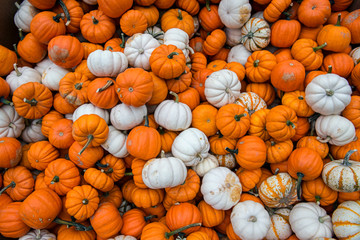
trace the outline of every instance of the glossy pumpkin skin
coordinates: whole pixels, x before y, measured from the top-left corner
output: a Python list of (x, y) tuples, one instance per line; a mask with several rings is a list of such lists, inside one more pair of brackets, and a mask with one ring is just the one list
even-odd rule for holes
[(354, 68), (354, 64), (352, 59), (348, 54), (344, 53), (333, 53), (326, 56), (323, 61), (323, 65), (321, 66), (321, 70), (324, 71), (329, 72), (329, 66), (333, 67), (332, 68), (331, 73), (333, 73), (345, 78), (348, 78), (352, 72)]
[(146, 208), (157, 205), (158, 204), (162, 202), (164, 198), (164, 189), (160, 189), (138, 188), (136, 185), (135, 187), (131, 193), (131, 199), (134, 204), (138, 207)]
[(186, 12), (179, 9), (171, 9), (166, 12), (165, 12), (161, 18), (161, 27), (164, 32), (172, 28), (178, 28), (184, 31), (190, 36), (194, 31), (194, 22), (191, 15)]
[(121, 234), (126, 235), (135, 236), (133, 237), (139, 238), (143, 229), (148, 222), (148, 219), (146, 215), (142, 210), (138, 209), (132, 209), (128, 211), (122, 216), (123, 221), (123, 225), (120, 232)]
[(289, 61), (284, 61), (277, 64), (273, 69), (271, 73), (271, 82), (274, 87), (285, 92), (287, 92), (297, 90), (302, 90), (305, 77), (305, 69), (303, 65), (299, 62), (295, 60), (287, 60)]
[(260, 83), (268, 81), (270, 78), (271, 72), (272, 70), (275, 66), (277, 62), (276, 57), (270, 52), (266, 50), (259, 50), (261, 51), (256, 51), (252, 53), (250, 57), (247, 60), (245, 67), (246, 76), (248, 77), (251, 82)]
[[(96, 235), (95, 231), (94, 230), (86, 231), (79, 231), (74, 228), (76, 227), (69, 227), (66, 225), (61, 225), (58, 231), (57, 235), (57, 239), (60, 240), (64, 240), (72, 238), (79, 239), (95, 239)], [(88, 222), (84, 222), (86, 223), (81, 223), (86, 226), (90, 225), (88, 223)]]
[(301, 4), (298, 10), (298, 15), (299, 21), (308, 27), (316, 27), (325, 23), (330, 16), (331, 14), (331, 5), (329, 1), (322, 1), (307, 0)]
[(323, 59), (323, 55), (321, 49), (324, 48), (325, 44), (323, 45), (319, 45), (314, 41), (310, 39), (298, 39), (293, 45), (291, 49), (291, 53), (294, 59), (298, 61), (304, 66), (306, 71), (309, 71), (318, 69), (322, 65)]
[(240, 182), (242, 186), (242, 190), (245, 192), (249, 191), (249, 190), (253, 189), (260, 180), (262, 173), (261, 169), (259, 168), (251, 170), (248, 170), (243, 168), (239, 168), (236, 172), (236, 174), (239, 178)]
[(11, 168), (6, 171), (3, 176), (3, 186), (5, 187), (9, 185), (11, 185), (11, 187), (6, 190), (6, 193), (10, 196), (12, 200), (17, 201), (21, 201), (25, 199), (28, 195), (30, 195), (34, 188), (34, 179), (31, 173), (28, 169), (23, 166), (17, 166), (12, 168)]
[(131, 0), (126, 0), (122, 2), (121, 3), (117, 1), (112, 1), (100, 0), (98, 1), (99, 7), (107, 16), (108, 16), (112, 18), (117, 18), (124, 14), (128, 9), (130, 9), (133, 3), (133, 1)]
[(273, 139), (271, 139), (265, 142), (267, 147), (267, 158), (266, 162), (270, 163), (279, 163), (284, 161), (287, 160), (293, 149), (293, 143), (291, 140), (281, 141), (276, 141)]
[(227, 104), (219, 109), (218, 113), (216, 116), (216, 125), (220, 132), (225, 136), (232, 138), (239, 138), (245, 135), (250, 126), (250, 117), (245, 108), (237, 104)]
[(265, 101), (268, 106), (275, 100), (275, 91), (273, 87), (270, 83), (251, 83), (246, 86), (246, 92), (251, 92), (255, 93)]
[(271, 27), (271, 44), (276, 47), (282, 48), (286, 48), (291, 46), (298, 39), (300, 32), (301, 28), (301, 24), (296, 20), (277, 20)]
[(323, 159), (328, 155), (329, 151), (329, 147), (327, 143), (323, 143), (319, 142), (316, 138), (316, 136), (306, 136), (302, 138), (297, 142), (296, 148), (307, 147), (312, 149), (318, 152), (322, 159)]
[(308, 181), (304, 181), (302, 184), (302, 195), (305, 199), (306, 201), (311, 202), (315, 202), (321, 205), (322, 206), (328, 206), (332, 204), (337, 200), (338, 196), (338, 192), (335, 191), (328, 187), (323, 181), (321, 177), (316, 178), (316, 179)]
[(95, 188), (94, 188), (89, 185), (84, 185), (80, 186), (75, 187), (67, 193), (66, 198), (65, 204), (66, 210), (70, 215), (75, 217), (76, 219), (81, 221), (86, 219), (92, 216), (97, 208), (99, 204), (99, 200), (98, 193)]
[(45, 168), (49, 165), (48, 164), (59, 157), (59, 153), (57, 149), (51, 145), (48, 141), (40, 141), (35, 143), (34, 143), (30, 148), (28, 152), (28, 159), (32, 167), (41, 171), (46, 169)]
[(214, 72), (213, 70), (205, 68), (204, 68), (202, 69), (201, 69), (194, 74), (193, 74), (192, 78), (191, 87), (195, 88), (198, 92), (199, 92), (201, 101), (206, 101), (206, 98), (204, 93), (205, 87), (205, 82), (208, 77)]
[(41, 61), (46, 55), (47, 54), (46, 49), (47, 51), (46, 45), (41, 43), (36, 39), (32, 33), (28, 33), (24, 38), (20, 40), (17, 46), (17, 49), (18, 53), (21, 57), (23, 59), (28, 62), (33, 63), (37, 63)]
[(360, 96), (352, 96), (349, 105), (347, 105), (341, 114), (348, 119), (354, 124), (355, 128), (359, 128), (360, 126), (359, 110), (360, 108)]
[(49, 134), (49, 142), (55, 147), (59, 149), (67, 149), (73, 144), (74, 140), (72, 136), (72, 121), (68, 119), (62, 119), (55, 121), (53, 125), (50, 127)]
[(226, 36), (225, 32), (219, 29), (217, 29), (211, 32), (211, 33), (206, 39), (204, 43), (203, 48), (204, 53), (210, 56), (217, 54), (224, 45), (226, 41)]
[(214, 4), (212, 4), (208, 7), (206, 7), (206, 6), (201, 9), (198, 15), (198, 16), (201, 26), (204, 30), (209, 32), (214, 30), (218, 28), (220, 29), (224, 27), (224, 25), (221, 20), (218, 13), (218, 5)]
[(265, 8), (264, 13), (264, 19), (269, 22), (274, 22), (279, 19), (282, 13), (283, 12), (288, 8), (291, 2), (291, 0), (278, 0), (274, 1), (271, 1), (269, 5)]
[(110, 191), (113, 187), (114, 185), (114, 181), (108, 176), (103, 172), (95, 168), (88, 168), (85, 172), (84, 177), (85, 181), (95, 188), (100, 190), (101, 191), (106, 192)]
[(208, 204), (204, 201), (203, 200), (199, 202), (197, 207), (200, 211), (202, 218), (202, 225), (206, 227), (213, 227), (220, 224), (224, 219), (225, 217), (225, 211), (223, 210), (219, 210), (215, 209)]
[(186, 180), (185, 180), (184, 184), (174, 187), (165, 188), (166, 194), (168, 196), (176, 201), (180, 202), (184, 202), (189, 201), (195, 198), (198, 193), (200, 189), (200, 178), (193, 169), (188, 169), (187, 174)]
[(90, 82), (88, 78), (84, 75), (78, 72), (70, 72), (65, 75), (60, 81), (59, 86), (59, 92), (60, 94), (67, 102), (76, 106), (79, 106), (83, 104), (88, 102), (87, 89), (88, 86)]
[(137, 33), (141, 33), (145, 31), (146, 30), (148, 26), (147, 19), (143, 13), (144, 12), (142, 12), (138, 10), (132, 9), (123, 14), (120, 19), (120, 26), (123, 33), (129, 36), (132, 36)]
[(13, 65), (18, 62), (17, 56), (15, 52), (3, 46), (0, 46), (0, 51), (1, 55), (0, 61), (1, 65), (0, 70), (0, 76), (5, 76), (9, 74), (10, 72), (14, 70), (14, 69)]
[(227, 147), (231, 149), (234, 149), (236, 144), (236, 139), (229, 138), (224, 136), (220, 133), (215, 135), (214, 135), (209, 138), (210, 148), (211, 152), (218, 155), (224, 155), (228, 153), (226, 150), (226, 146)]
[[(193, 223), (200, 223), (202, 222), (202, 218), (200, 210), (194, 205), (189, 203), (180, 203), (172, 206), (168, 211), (166, 215), (166, 223), (170, 230), (175, 230)], [(185, 234), (189, 234), (198, 230), (199, 230), (200, 226), (196, 226), (198, 227), (192, 227), (187, 229), (183, 231)]]
[(284, 141), (289, 139), (295, 135), (296, 128), (297, 124), (297, 119), (296, 112), (292, 109), (288, 107), (283, 105), (279, 105), (271, 109), (269, 113), (266, 117), (266, 128), (270, 136), (279, 141)]
[(3, 158), (1, 162), (0, 167), (5, 168), (9, 168), (14, 167), (20, 162), (22, 155), (21, 147), (21, 143), (16, 138), (4, 137), (5, 138), (0, 138), (0, 150), (3, 154), (4, 152)]
[(60, 197), (53, 191), (49, 189), (39, 189), (31, 193), (22, 203), (20, 207), (20, 211), (19, 211), (21, 218), (24, 223), (32, 228), (37, 229), (41, 229), (47, 227), (55, 218), (60, 212), (62, 207), (62, 203)]
[(217, 126), (216, 125), (216, 118), (218, 111), (216, 108), (210, 105), (198, 105), (192, 112), (192, 127), (198, 128), (200, 130), (205, 133), (205, 135), (209, 137), (210, 136), (214, 135), (218, 130)]
[(44, 136), (48, 137), (48, 133), (50, 129), (54, 122), (63, 118), (65, 117), (60, 113), (54, 110), (49, 111), (47, 114), (43, 116), (42, 121), (41, 131)]
[(105, 203), (102, 203), (91, 218), (90, 217), (90, 222), (93, 227), (96, 234), (102, 238), (109, 238), (114, 236), (119, 232), (123, 225), (122, 217), (121, 217), (120, 213), (113, 203), (107, 203), (109, 202)]
[(85, 169), (89, 168), (94, 166), (97, 161), (101, 160), (104, 154), (104, 150), (101, 146), (97, 147), (90, 147), (86, 148), (80, 155), (79, 153), (82, 149), (84, 147), (77, 142), (74, 142), (69, 149), (68, 153), (70, 160), (80, 168)]
[(52, 105), (53, 97), (51, 91), (45, 86), (37, 82), (30, 82), (22, 85), (14, 91), (12, 100), (14, 104), (16, 110), (19, 115), (25, 118), (32, 119), (38, 119), (48, 113)]
[(289, 92), (285, 93), (281, 100), (283, 105), (287, 106), (293, 109), (298, 117), (310, 117), (314, 112), (305, 100), (305, 93), (306, 92), (297, 90), (298, 91)]
[(355, 30), (358, 28), (360, 21), (359, 22), (360, 10), (358, 9), (351, 12), (345, 16), (341, 23), (341, 25), (346, 27), (350, 30), (351, 34), (351, 42), (352, 44), (356, 44), (360, 43), (360, 36), (358, 31)]
[(55, 13), (50, 11), (43, 11), (36, 15), (32, 20), (30, 24), (30, 31), (39, 42), (44, 44), (48, 44), (51, 39), (55, 37), (60, 35), (64, 35), (66, 31), (66, 27), (64, 22), (62, 18)]
[(253, 114), (252, 114), (250, 118), (250, 122), (249, 135), (253, 136), (257, 136), (261, 138), (261, 139), (265, 141), (270, 139), (270, 136), (267, 130), (266, 125), (266, 118), (268, 114), (270, 111), (270, 109), (262, 109), (258, 111), (257, 111)]
[(24, 236), (30, 229), (30, 227), (25, 224), (21, 219), (19, 212), (21, 202), (14, 202), (8, 204), (2, 208), (0, 210), (0, 233), (5, 237), (14, 238), (18, 238)]

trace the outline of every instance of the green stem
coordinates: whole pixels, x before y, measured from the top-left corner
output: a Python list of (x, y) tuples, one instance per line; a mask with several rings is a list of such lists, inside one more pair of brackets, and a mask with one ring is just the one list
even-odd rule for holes
[(52, 178), (51, 184), (55, 184), (56, 183), (60, 181), (58, 180), (60, 180), (58, 176), (54, 176), (53, 180)]
[(20, 40), (21, 42), (24, 38), (23, 32), (21, 28), (18, 29), (18, 31)]
[(133, 176), (135, 175), (131, 172), (127, 172), (123, 175), (126, 176)]
[(304, 176), (304, 174), (299, 172), (297, 174), (298, 178), (297, 185), (297, 192), (298, 200), (302, 199), (301, 198), (301, 183)]
[(327, 42), (326, 42), (321, 45), (313, 48), (314, 53), (315, 52), (325, 47), (326, 45), (327, 47)]
[(89, 200), (87, 199), (83, 199), (82, 202), (83, 205), (87, 205), (89, 202)]
[(303, 96), (299, 96), (298, 99), (300, 100), (304, 100), (304, 97)]
[(62, 13), (61, 13), (57, 14), (57, 15), (53, 17), (53, 20), (58, 23), (60, 22), (60, 18), (62, 18)]
[(30, 104), (32, 106), (36, 106), (38, 102), (36, 102), (38, 101), (33, 98), (32, 100), (29, 100), (25, 98), (24, 99), (23, 101), (26, 103)]
[(244, 113), (243, 114), (237, 115), (234, 116), (234, 118), (237, 122), (241, 120), (241, 118), (246, 116), (248, 114)]
[(92, 135), (88, 135), (86, 144), (84, 146), (79, 153), (80, 156), (90, 144), (91, 142), (94, 138), (94, 136)]
[(69, 26), (71, 22), (70, 15), (68, 9), (65, 4), (62, 0), (58, 0), (59, 5), (60, 5), (64, 12), (66, 17), (67, 21), (65, 24), (65, 26)]
[(259, 65), (260, 60), (258, 59), (256, 59), (253, 63), (254, 68), (255, 67), (258, 67)]
[(335, 160), (333, 156), (329, 153), (328, 152), (328, 156), (332, 162), (333, 161)]
[(316, 202), (319, 206), (320, 204), (321, 197), (317, 195), (316, 194), (315, 199)]
[(113, 81), (112, 80), (108, 80), (106, 84), (102, 87), (97, 89), (96, 92), (98, 92), (96, 93), (101, 92), (105, 90), (111, 86), (113, 85)]
[(171, 91), (169, 91), (169, 94), (173, 95), (175, 98), (175, 102), (178, 103), (179, 103), (179, 97), (175, 92)]
[(179, 55), (179, 53), (175, 52), (173, 52), (169, 54), (168, 57), (170, 59), (172, 59), (174, 55)]
[(17, 66), (17, 63), (14, 63), (13, 66), (16, 73), (17, 77), (20, 77), (22, 74), (19, 70)]
[(155, 215), (148, 215), (150, 216), (146, 216), (144, 217), (145, 221), (146, 222), (153, 218), (157, 218), (159, 216)]
[(10, 184), (5, 187), (0, 191), (0, 195), (8, 189), (10, 188), (14, 188), (16, 185), (16, 184), (13, 180)]
[(113, 50), (113, 47), (109, 46), (105, 49), (111, 51)]
[(8, 100), (3, 97), (0, 97), (0, 102), (7, 105), (13, 106), (14, 105), (13, 102), (12, 102)]
[(120, 36), (121, 38), (122, 43), (120, 45), (121, 48), (124, 48), (125, 46), (125, 40), (124, 33), (121, 32)]
[(87, 226), (85, 226), (81, 224), (74, 222), (67, 221), (57, 218), (55, 218), (53, 222), (57, 223), (58, 224), (72, 226), (74, 226), (76, 230), (81, 231), (88, 231), (93, 230), (93, 227), (91, 225)]
[(16, 54), (18, 59), (20, 59), (21, 58), (18, 52), (17, 48), (17, 44), (13, 44), (13, 48)]
[(318, 219), (320, 223), (324, 223), (325, 221), (329, 219), (330, 220), (331, 219), (329, 215), (324, 215), (326, 216), (319, 217)]
[(99, 160), (98, 163), (97, 161), (95, 165), (100, 168), (105, 168), (109, 167), (109, 164), (108, 163), (104, 164), (102, 164)]
[(77, 90), (81, 90), (82, 88), (82, 84), (84, 83), (80, 82), (82, 83), (76, 83), (75, 86), (76, 91)]
[(341, 13), (339, 13), (337, 18), (337, 22), (336, 22), (335, 26), (341, 26), (340, 21), (341, 23)]
[(169, 232), (165, 232), (165, 238), (168, 239), (173, 235), (177, 234), (183, 231), (192, 227), (201, 226), (201, 223), (194, 223), (189, 225), (188, 225), (173, 231)]
[(289, 120), (287, 120), (286, 123), (287, 126), (290, 126), (294, 129), (296, 127), (294, 123), (293, 123)]
[(347, 167), (351, 166), (351, 163), (349, 163), (349, 159), (352, 154), (358, 151), (356, 150), (358, 149), (353, 149), (355, 150), (351, 150), (347, 152), (344, 158), (342, 165), (347, 166)]
[(237, 154), (238, 154), (238, 149), (236, 149), (234, 150), (227, 147), (224, 149), (230, 153)]
[(145, 121), (144, 126), (149, 127), (149, 120), (147, 115), (145, 115), (144, 118)]
[(182, 13), (180, 9), (178, 9), (178, 18), (179, 20), (183, 20), (183, 18)]
[(332, 73), (333, 68), (331, 64), (330, 66), (329, 64), (327, 73)]
[(20, 9), (21, 6), (20, 5), (18, 2), (16, 2), (14, 3), (17, 9)]
[(209, 11), (211, 11), (210, 4), (210, 0), (206, 0), (206, 9)]

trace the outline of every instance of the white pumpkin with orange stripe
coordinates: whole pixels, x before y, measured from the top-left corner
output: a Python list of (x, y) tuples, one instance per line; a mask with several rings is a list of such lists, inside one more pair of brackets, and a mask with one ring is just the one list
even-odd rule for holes
[(250, 115), (257, 111), (261, 109), (265, 109), (267, 108), (267, 104), (266, 103), (260, 96), (255, 93), (251, 92), (243, 92), (245, 93), (241, 93), (240, 97), (235, 101), (235, 103), (245, 108), (245, 109)]
[(270, 42), (270, 32), (271, 32), (269, 24), (263, 19), (259, 18), (250, 18), (250, 19), (242, 28), (242, 43), (248, 51), (255, 51), (260, 50), (268, 46)]
[(351, 154), (358, 150), (351, 150), (345, 155), (344, 159), (332, 161), (326, 164), (323, 169), (322, 176), (324, 183), (332, 189), (336, 191), (343, 192), (355, 192), (360, 190), (360, 162), (349, 160)]
[(271, 225), (269, 229), (265, 238), (269, 240), (276, 240), (285, 239), (289, 238), (292, 234), (291, 225), (290, 227), (289, 221), (290, 209), (284, 208), (282, 208), (277, 210), (272, 214), (271, 215)]
[(276, 208), (287, 207), (295, 203), (297, 199), (296, 180), (291, 177), (288, 173), (279, 173), (269, 177), (260, 185), (259, 191), (259, 195), (261, 199), (265, 205), (271, 208)]
[(338, 239), (356, 240), (360, 239), (360, 200), (355, 201), (346, 201), (340, 204), (337, 208), (333, 213), (332, 217), (333, 227), (334, 232)]

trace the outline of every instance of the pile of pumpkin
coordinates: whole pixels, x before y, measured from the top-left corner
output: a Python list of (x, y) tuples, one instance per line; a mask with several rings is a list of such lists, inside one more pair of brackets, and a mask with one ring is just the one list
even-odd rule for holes
[(140, 239), (144, 240), (171, 239), (205, 240), (230, 239), (360, 239), (360, 152), (360, 69), (360, 47), (360, 10), (346, 11), (352, 0), (244, 0), (23, 0), (14, 18), (20, 38), (14, 50), (0, 46), (0, 153), (0, 188), (0, 233), (6, 237), (25, 239)]

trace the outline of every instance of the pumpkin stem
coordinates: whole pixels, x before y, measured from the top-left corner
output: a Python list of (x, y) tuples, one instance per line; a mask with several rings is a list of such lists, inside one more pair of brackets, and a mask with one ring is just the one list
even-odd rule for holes
[(237, 154), (238, 154), (238, 149), (236, 149), (234, 150), (227, 147), (224, 149), (230, 153)]
[(211, 11), (210, 4), (210, 0), (206, 0), (206, 9), (209, 11)]
[(328, 69), (327, 73), (332, 73), (333, 68), (332, 65), (328, 65)]
[(234, 118), (237, 122), (241, 120), (241, 118), (247, 116), (247, 114), (245, 113), (242, 114), (233, 116), (235, 117)]
[(349, 159), (352, 154), (358, 151), (356, 150), (358, 149), (353, 149), (355, 150), (351, 150), (347, 152), (344, 158), (342, 165), (347, 166), (347, 167), (351, 166), (351, 163), (349, 163)]
[(90, 134), (91, 135), (88, 135), (87, 139), (88, 139), (86, 143), (79, 153), (80, 156), (90, 144), (91, 142), (94, 138), (94, 136)]
[(328, 152), (328, 156), (332, 162), (333, 161), (335, 160), (333, 156), (329, 153)]
[(341, 13), (339, 13), (337, 18), (337, 22), (336, 22), (335, 26), (341, 26), (340, 21), (341, 23)]
[(289, 18), (293, 15), (289, 13), (290, 9), (291, 11), (293, 7), (293, 3), (291, 3), (287, 9), (283, 12), (282, 13), (286, 18), (286, 20), (292, 20)]
[(121, 38), (122, 43), (120, 45), (121, 48), (124, 48), (125, 46), (125, 40), (124, 33), (121, 32), (120, 36)]
[(109, 167), (109, 164), (108, 163), (104, 164), (102, 164), (99, 160), (98, 163), (97, 161), (95, 165), (100, 168), (105, 168)]
[(161, 135), (165, 134), (165, 130), (160, 126), (159, 125), (158, 131), (160, 135)]
[(19, 70), (17, 66), (17, 63), (14, 63), (13, 66), (16, 73), (17, 77), (20, 77), (22, 74)]
[(174, 55), (179, 55), (179, 53), (175, 52), (173, 52), (169, 54), (168, 57), (170, 59), (172, 59)]
[(20, 5), (18, 2), (16, 2), (14, 3), (17, 9), (20, 9), (21, 6)]
[(114, 49), (110, 46), (107, 46), (106, 50), (110, 50), (109, 51)]
[(16, 185), (16, 184), (13, 180), (10, 184), (5, 187), (0, 191), (0, 195), (8, 189), (10, 188), (14, 188)]
[(14, 129), (15, 131), (17, 127), (16, 126), (14, 123), (10, 122), (8, 126), (9, 127)]
[(111, 86), (113, 85), (113, 81), (112, 80), (108, 80), (106, 84), (102, 87), (97, 89), (96, 92), (101, 92), (105, 90)]
[(175, 230), (170, 232), (165, 232), (165, 238), (168, 239), (173, 235), (177, 234), (183, 231), (192, 227), (201, 226), (201, 223), (193, 223)]
[(323, 143), (327, 143), (328, 142), (332, 139), (330, 138), (332, 137), (328, 136), (324, 139), (318, 136), (317, 137), (316, 139), (320, 142)]
[(159, 32), (153, 35), (152, 36), (156, 39), (158, 39), (156, 38), (164, 34), (163, 32)]
[(334, 91), (330, 89), (325, 89), (326, 95), (329, 96), (333, 96), (334, 95)]
[(175, 92), (171, 91), (169, 91), (169, 94), (173, 95), (175, 98), (175, 102), (178, 103), (179, 103), (179, 97)]
[(254, 68), (255, 67), (258, 67), (259, 65), (260, 60), (258, 59), (256, 59), (253, 63)]
[(178, 9), (178, 18), (179, 20), (183, 20), (183, 18), (182, 13), (180, 9)]
[(51, 184), (55, 184), (56, 183), (60, 181), (58, 180), (60, 180), (58, 176), (54, 176), (53, 180), (52, 178)]
[(163, 150), (161, 150), (160, 156), (161, 158), (165, 158), (165, 151)]
[(82, 202), (83, 205), (87, 205), (89, 202), (89, 200), (87, 199), (83, 199)]
[(22, 100), (26, 103), (30, 104), (32, 106), (36, 106), (37, 104), (37, 100), (34, 99), (34, 98), (31, 100), (29, 100), (25, 98)]
[(149, 120), (147, 115), (145, 115), (144, 118), (145, 121), (144, 126), (149, 127)]
[(135, 175), (131, 172), (128, 172), (124, 173), (124, 176), (133, 176)]
[(294, 123), (293, 123), (289, 120), (287, 120), (286, 123), (287, 126), (290, 126), (294, 129), (296, 127)]
[(276, 142), (272, 139), (270, 140), (271, 146), (277, 145), (276, 144)]
[(58, 0), (59, 5), (60, 5), (64, 12), (66, 17), (67, 21), (65, 24), (65, 26), (69, 26), (71, 22), (70, 15), (68, 9), (65, 4), (62, 0)]
[(34, 231), (36, 235), (35, 238), (36, 239), (38, 240), (42, 238), (41, 235), (41, 230), (39, 229), (35, 229)]
[(299, 172), (297, 174), (298, 178), (297, 185), (297, 195), (299, 201), (301, 198), (301, 183), (304, 176), (304, 174)]
[(21, 58), (19, 54), (18, 53), (17, 48), (17, 44), (13, 44), (13, 48), (16, 54), (18, 59), (20, 59)]
[(319, 217), (318, 219), (320, 223), (324, 223), (326, 220), (330, 219), (330, 216), (328, 215), (324, 215), (326, 216)]
[(248, 222), (257, 222), (257, 220), (256, 216), (252, 216), (248, 218)]
[(20, 27), (18, 30), (20, 40), (21, 42), (24, 38), (23, 31)]
[(313, 48), (314, 53), (315, 52), (325, 47), (326, 45), (327, 47), (327, 42), (326, 42), (321, 45)]
[(317, 195), (316, 194), (315, 198), (317, 205), (321, 205), (320, 204), (321, 197)]
[(302, 96), (298, 96), (299, 101), (300, 100), (304, 100), (304, 97)]
[(93, 24), (98, 24), (99, 22), (93, 15), (92, 18)]
[(60, 18), (64, 17), (63, 16), (63, 15), (64, 14), (61, 13), (57, 14), (57, 15), (53, 17), (53, 20), (58, 23), (60, 22)]
[(218, 136), (219, 134), (218, 138), (222, 138), (223, 136), (223, 135), (219, 130), (218, 132)]
[(58, 224), (72, 226), (74, 226), (76, 230), (81, 231), (88, 231), (93, 230), (93, 227), (91, 225), (87, 226), (85, 226), (79, 223), (68, 221), (63, 220), (59, 218), (55, 218), (53, 222), (57, 223)]
[(7, 105), (13, 106), (14, 105), (13, 102), (12, 102), (8, 100), (3, 97), (0, 97), (0, 102)]
[(274, 174), (275, 175), (277, 175), (279, 173), (280, 169), (278, 168), (276, 168)]
[(80, 82), (82, 83), (76, 83), (75, 86), (76, 91), (77, 90), (81, 90), (82, 88), (82, 84), (84, 83)]
[(157, 218), (159, 216), (155, 215), (148, 215), (150, 216), (145, 216), (144, 218), (145, 222), (146, 222), (153, 218)]

